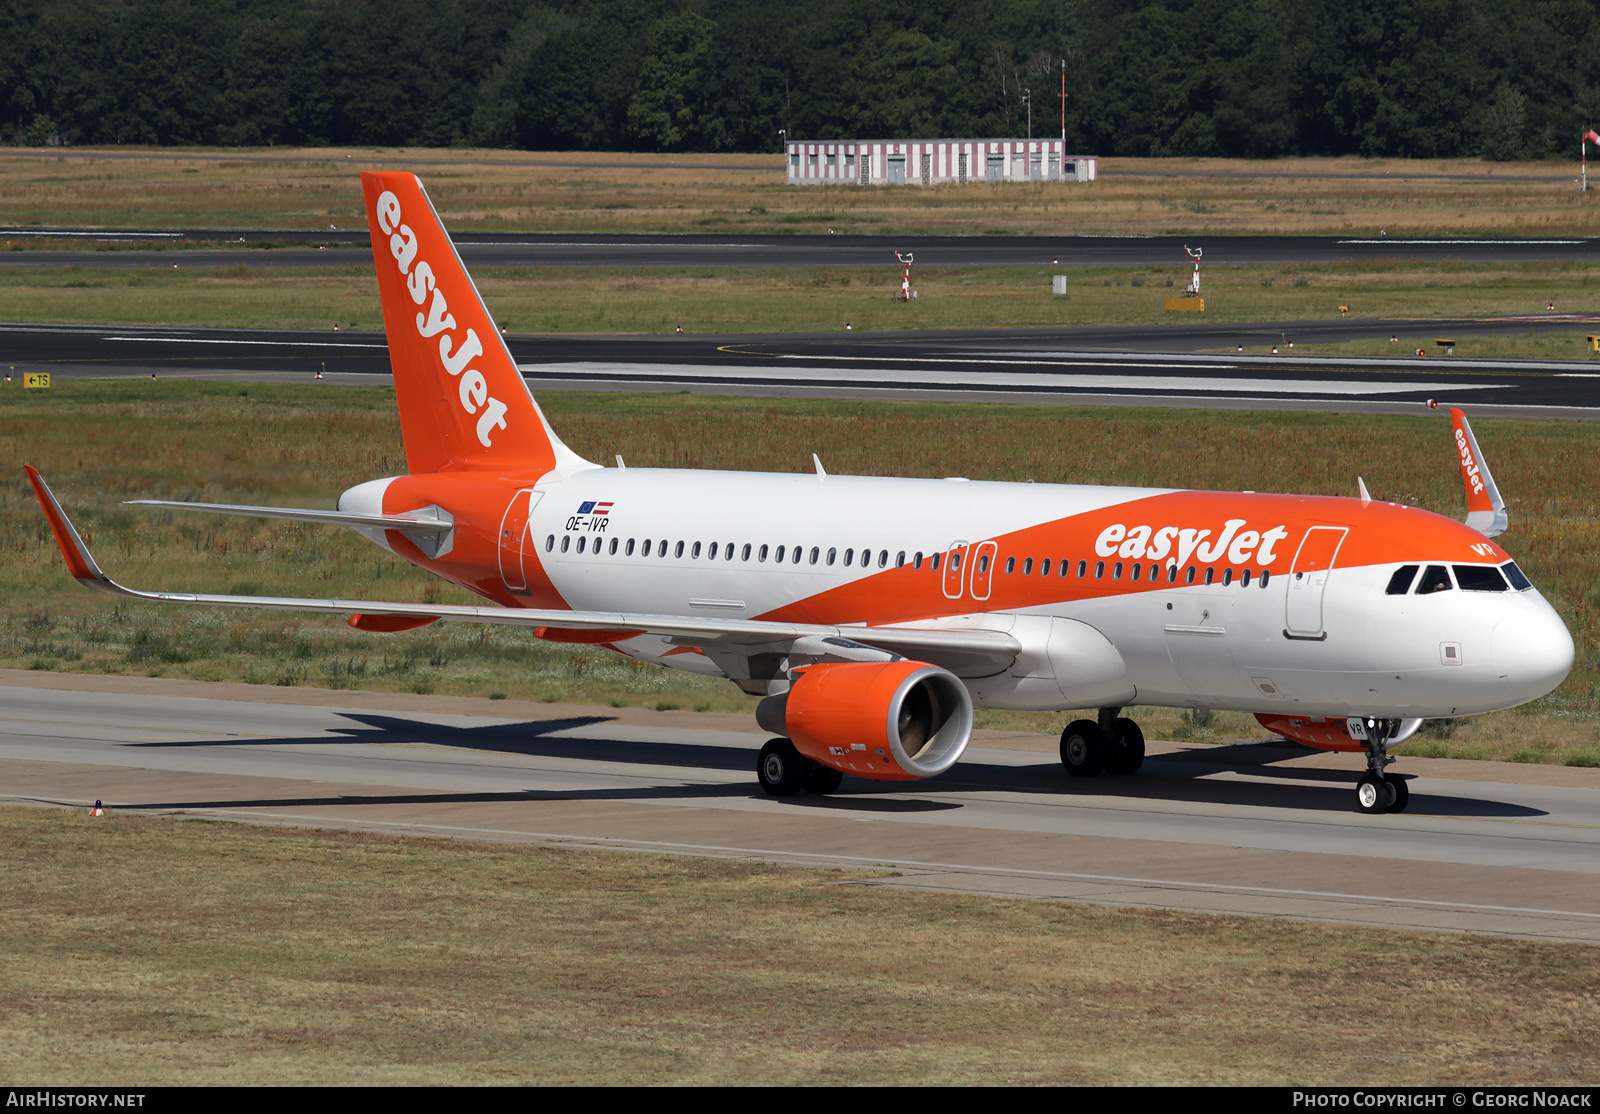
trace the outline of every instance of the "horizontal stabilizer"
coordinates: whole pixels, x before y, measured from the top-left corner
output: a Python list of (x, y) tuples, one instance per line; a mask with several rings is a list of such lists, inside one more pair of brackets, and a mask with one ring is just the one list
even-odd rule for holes
[(355, 527), (401, 530), (409, 532), (446, 533), (452, 528), (453, 522), (432, 512), (420, 511), (405, 515), (379, 515), (306, 509), (154, 500), (127, 500), (124, 505), (163, 508), (249, 517), (334, 524)]

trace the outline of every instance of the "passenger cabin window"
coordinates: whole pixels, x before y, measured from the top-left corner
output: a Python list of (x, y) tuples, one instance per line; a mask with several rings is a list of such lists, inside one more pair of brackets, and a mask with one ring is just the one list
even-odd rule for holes
[(1416, 565), (1405, 565), (1396, 570), (1392, 576), (1385, 591), (1386, 595), (1404, 595), (1408, 592), (1420, 566)]
[(929, 559), (931, 571), (938, 571), (940, 564), (942, 554), (938, 553), (933, 553)]
[(1478, 591), (1501, 592), (1509, 589), (1497, 566), (1453, 565), (1455, 578), (1460, 588), (1465, 591)]
[(1502, 572), (1507, 576), (1514, 590), (1521, 591), (1533, 588), (1531, 582), (1514, 562), (1509, 562), (1501, 567)]
[(1426, 568), (1416, 588), (1416, 594), (1421, 595), (1450, 590), (1453, 586), (1447, 569), (1441, 565), (1431, 565)]

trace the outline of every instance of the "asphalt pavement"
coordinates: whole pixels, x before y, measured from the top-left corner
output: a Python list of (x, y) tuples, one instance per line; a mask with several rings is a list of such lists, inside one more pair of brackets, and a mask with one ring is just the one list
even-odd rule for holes
[[(1039, 268), (1188, 266), (1185, 246), (1203, 251), (1203, 265), (1269, 265), (1397, 260), (1524, 263), (1600, 262), (1600, 238), (1407, 238), (1383, 236), (1375, 228), (1369, 236), (924, 236), (591, 234), (452, 232), (452, 239), (468, 267), (513, 269), (538, 267), (632, 269), (894, 267), (897, 252), (910, 254), (916, 267), (1022, 267)], [(0, 251), (0, 267), (21, 269), (249, 266), (253, 268), (372, 267), (369, 239), (364, 229), (296, 230), (41, 229), (0, 227), (0, 240), (25, 249)], [(26, 250), (27, 243), (51, 238), (81, 241), (87, 250)], [(194, 244), (232, 242), (235, 247), (202, 248)]]
[[(781, 397), (848, 397), (1130, 405), (1163, 405), (1336, 410), (1350, 412), (1422, 412), (1429, 400), (1466, 406), (1479, 415), (1600, 418), (1600, 361), (1473, 360), (1441, 354), (1434, 341), (1474, 334), (1600, 328), (1600, 320), (1571, 315), (1417, 322), (1348, 320), (1082, 329), (1038, 329), (759, 335), (507, 336), (508, 346), (532, 389), (671, 390)], [(309, 380), (321, 372), (335, 382), (386, 382), (390, 371), (385, 337), (380, 333), (173, 329), (152, 327), (0, 324), (0, 364), (9, 375), (46, 370), (59, 377), (176, 376), (232, 380)], [(1383, 335), (1399, 336), (1394, 357), (1294, 356), (1288, 342), (1328, 342)], [(1238, 354), (1236, 346), (1275, 343), (1279, 355)]]
[(1055, 737), (986, 731), (950, 773), (922, 783), (882, 783), (851, 779), (832, 797), (767, 798), (755, 785), (754, 763), (764, 735), (744, 716), (528, 704), (512, 701), (307, 690), (134, 677), (93, 677), (0, 670), (0, 772), (9, 802), (81, 807), (99, 798), (118, 810), (440, 837), (617, 849), (898, 872), (872, 885), (1600, 943), (1600, 808), (1595, 770), (1407, 758), (1394, 769), (1411, 779), (1411, 806), (1404, 814), (1364, 816), (1353, 807), (1361, 756), (1323, 754), (1292, 746), (1153, 744), (1136, 777), (1068, 778), (1060, 768)]

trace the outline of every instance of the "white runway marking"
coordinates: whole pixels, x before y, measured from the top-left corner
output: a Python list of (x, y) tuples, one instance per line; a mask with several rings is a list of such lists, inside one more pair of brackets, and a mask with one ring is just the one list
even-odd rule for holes
[(235, 346), (342, 348), (387, 349), (387, 343), (330, 341), (322, 342), (198, 338), (171, 336), (142, 336), (108, 335), (101, 338), (106, 341), (163, 343), (172, 344), (201, 344)]
[(1121, 374), (1021, 373), (994, 372), (966, 373), (933, 369), (815, 368), (778, 368), (763, 366), (589, 362), (558, 362), (543, 364), (518, 364), (519, 371), (534, 378), (553, 375), (594, 378), (645, 378), (661, 380), (751, 380), (864, 388), (922, 386), (938, 389), (987, 390), (1002, 388), (1073, 391), (1103, 390), (1199, 394), (1248, 392), (1260, 395), (1315, 396), (1362, 396), (1427, 392), (1458, 392), (1504, 388), (1506, 384), (1487, 382), (1402, 382), (1375, 380), (1286, 380), (1191, 376), (1148, 376)]

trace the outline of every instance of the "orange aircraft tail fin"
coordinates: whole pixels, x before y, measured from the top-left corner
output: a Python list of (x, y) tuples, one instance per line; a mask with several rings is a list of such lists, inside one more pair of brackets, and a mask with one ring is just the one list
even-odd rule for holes
[(1502, 533), (1508, 528), (1508, 514), (1506, 508), (1465, 415), (1460, 409), (1452, 408), (1450, 413), (1468, 509), (1465, 524), (1492, 539)]
[(528, 390), (500, 334), (418, 178), (410, 173), (366, 172), (361, 175), (408, 468), (413, 473), (470, 468), (507, 468), (538, 473), (593, 465), (572, 453), (556, 436)]

